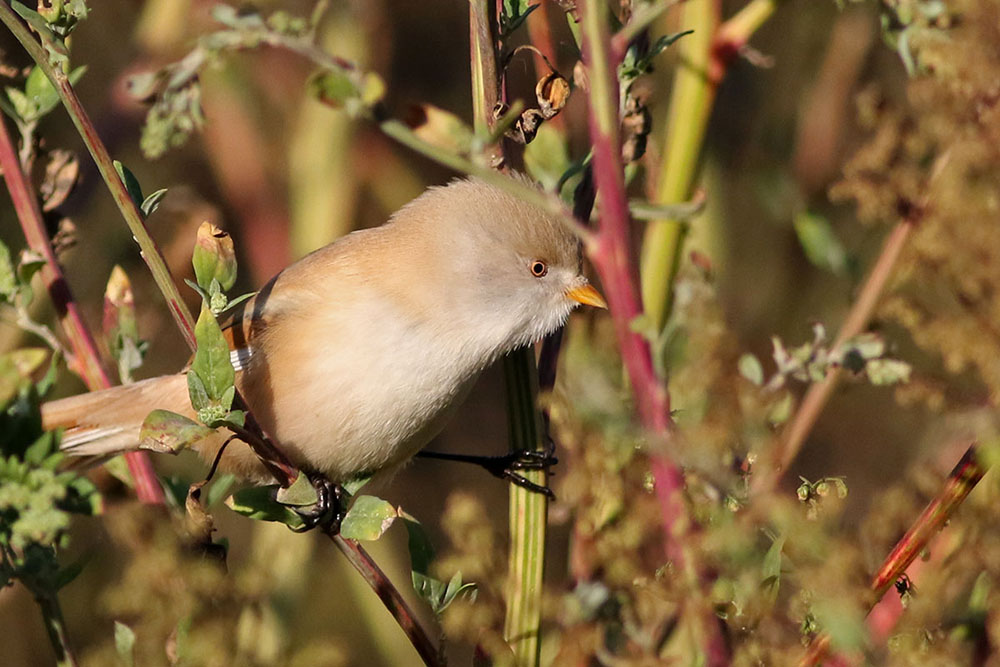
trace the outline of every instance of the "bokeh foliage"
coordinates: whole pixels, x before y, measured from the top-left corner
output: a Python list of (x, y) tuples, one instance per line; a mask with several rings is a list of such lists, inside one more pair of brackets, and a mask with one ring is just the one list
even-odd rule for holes
[[(700, 655), (704, 633), (691, 610), (709, 608), (725, 631), (734, 664), (785, 664), (797, 660), (810, 637), (827, 631), (835, 649), (880, 664), (962, 664), (995, 654), (1000, 635), (995, 608), (1000, 549), (994, 521), (999, 489), (991, 475), (974, 491), (916, 571), (899, 625), (881, 630), (866, 619), (870, 575), (921, 510), (969, 440), (980, 441), (986, 461), (995, 460), (995, 412), (1000, 383), (997, 194), (1000, 189), (1000, 4), (995, 0), (887, 0), (881, 3), (790, 3), (779, 10), (723, 84), (708, 135), (702, 181), (710, 203), (692, 227), (675, 285), (668, 329), (655, 335), (659, 364), (667, 370), (680, 437), (674, 453), (687, 472), (693, 559), (710, 578), (706, 587), (664, 561), (660, 511), (651, 489), (645, 434), (635, 425), (608, 321), (591, 315), (571, 322), (557, 389), (547, 398), (560, 457), (544, 605), (543, 663), (650, 664)], [(310, 2), (261, 2), (261, 14), (223, 9), (221, 27), (203, 2), (152, 0), (96, 6), (77, 28), (82, 2), (66, 3), (74, 33), (73, 62), (88, 65), (79, 86), (119, 155), (148, 181), (172, 187), (150, 222), (174, 269), (212, 291), (212, 278), (190, 273), (191, 240), (203, 218), (227, 223), (248, 266), (240, 284), (252, 288), (310, 243), (322, 243), (354, 227), (375, 224), (427, 184), (444, 181), (449, 172), (395, 146), (363, 119), (376, 99), (397, 116), (414, 100), (469, 117), (466, 3), (334, 2), (313, 27)], [(98, 479), (115, 510), (83, 524), (60, 562), (51, 557), (67, 541), (68, 509), (96, 511), (89, 483), (72, 473), (55, 473), (57, 436), (40, 436), (23, 328), (43, 338), (49, 313), (26, 293), (31, 277), (15, 273), (7, 251), (4, 292), (22, 329), (5, 328), (0, 368), (9, 416), (28, 419), (34, 430), (4, 452), (0, 506), (11, 532), (0, 537), (26, 558), (25, 538), (44, 550), (33, 571), (54, 591), (64, 583), (66, 565), (83, 556), (85, 573), (62, 593), (68, 630), (86, 665), (133, 658), (136, 664), (410, 664), (415, 658), (393, 624), (322, 542), (236, 517), (207, 500), (230, 547), (227, 568), (196, 545), (186, 526), (132, 503), (114, 480)], [(481, 483), (480, 474), (419, 461), (399, 477), (375, 511), (405, 520), (400, 504), (423, 521), (441, 553), (429, 581), (476, 582), (476, 598), (435, 590), (446, 606), (440, 620), (454, 664), (489, 654), (500, 665), (510, 661), (502, 635), (505, 588), (504, 489)], [(787, 482), (774, 493), (750, 499), (749, 481), (804, 386), (824, 374), (832, 351), (808, 332), (817, 318), (834, 329), (886, 228), (916, 210), (921, 214), (877, 318), (877, 355), (866, 338), (838, 356), (868, 363), (906, 361), (913, 371), (895, 390), (868, 386), (859, 373), (835, 400)], [(82, 301), (96, 312), (111, 265), (123, 262), (136, 283), (138, 330), (150, 340), (143, 374), (177, 370), (185, 356), (126, 236), (85, 166), (82, 186), (50, 216), (76, 220), (78, 247), (62, 254)], [(549, 187), (587, 151), (583, 96), (577, 88), (557, 124), (543, 125), (526, 156), (527, 166)], [(39, 121), (50, 96), (13, 46), (7, 52), (8, 101), (23, 137), (45, 136), (44, 147), (78, 144), (57, 112)], [(504, 433), (495, 377), (489, 377), (439, 443), (442, 448), (497, 452)], [(0, 624), (25, 630), (0, 649), (4, 664), (48, 664), (51, 654), (29, 600), (0, 592)], [(361, 64), (371, 77), (311, 79), (311, 68), (280, 48), (259, 49), (262, 31), (288, 39), (317, 34), (325, 50)], [(567, 74), (578, 58), (560, 3), (543, 2), (522, 22), (520, 39), (541, 42), (537, 22), (551, 26), (551, 65)], [(671, 73), (678, 64), (667, 49), (630, 87), (651, 113), (653, 139), (662, 134)], [(410, 584), (405, 531), (397, 525), (376, 548), (401, 589)], [(508, 82), (514, 98), (534, 99), (530, 51), (512, 55)], [(630, 170), (632, 194), (639, 197), (659, 167), (655, 140)], [(181, 490), (203, 474), (197, 463), (165, 464)], [(883, 41), (825, 39), (853, 20)], [(347, 114), (323, 108), (317, 95), (362, 103)], [(18, 248), (15, 219), (4, 211), (4, 239)], [(688, 26), (655, 23), (652, 36), (677, 35)], [(4, 577), (25, 575), (24, 563), (4, 561)], [(63, 372), (57, 392), (76, 391), (73, 377)], [(54, 59), (63, 58), (58, 32), (48, 44)]]

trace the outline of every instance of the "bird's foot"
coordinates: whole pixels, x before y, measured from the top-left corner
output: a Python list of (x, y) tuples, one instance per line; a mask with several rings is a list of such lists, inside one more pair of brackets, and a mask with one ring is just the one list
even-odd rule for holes
[(306, 532), (315, 528), (319, 528), (325, 533), (335, 535), (339, 533), (342, 520), (347, 513), (343, 503), (346, 493), (342, 486), (334, 483), (320, 473), (310, 472), (306, 474), (317, 495), (317, 501), (314, 505), (300, 509), (293, 509), (303, 521), (302, 527), (293, 530), (297, 532)]
[(541, 494), (552, 500), (556, 497), (549, 487), (532, 482), (518, 471), (547, 470), (559, 462), (554, 455), (556, 445), (550, 438), (544, 450), (521, 450), (502, 455), (488, 456), (470, 455), (422, 451), (417, 456), (474, 464), (481, 467), (492, 475), (533, 492)]

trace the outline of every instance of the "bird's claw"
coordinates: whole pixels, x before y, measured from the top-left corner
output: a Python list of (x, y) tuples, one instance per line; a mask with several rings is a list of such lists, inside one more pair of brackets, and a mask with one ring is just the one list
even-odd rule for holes
[(317, 503), (308, 507), (299, 509), (293, 508), (304, 524), (300, 527), (291, 529), (295, 532), (305, 532), (317, 528), (328, 534), (335, 535), (339, 533), (342, 520), (346, 514), (343, 502), (345, 491), (342, 486), (333, 483), (322, 474), (310, 472), (307, 475), (317, 495)]
[(520, 450), (504, 455), (490, 457), (491, 461), (484, 466), (488, 472), (501, 479), (505, 479), (519, 487), (544, 495), (551, 500), (555, 500), (555, 494), (549, 487), (533, 482), (516, 471), (544, 470), (548, 472), (549, 468), (558, 463), (558, 458), (554, 456), (555, 444), (550, 438), (545, 448), (541, 450)]

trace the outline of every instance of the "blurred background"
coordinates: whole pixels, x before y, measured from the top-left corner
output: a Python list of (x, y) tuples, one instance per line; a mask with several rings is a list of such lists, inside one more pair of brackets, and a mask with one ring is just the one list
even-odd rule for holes
[[(141, 154), (139, 140), (146, 108), (126, 94), (126, 77), (184, 57), (198, 35), (214, 28), (209, 3), (196, 0), (106, 0), (92, 3), (90, 17), (73, 35), (73, 63), (89, 66), (77, 89), (112, 154), (134, 172), (147, 192), (164, 187), (170, 192), (148, 224), (178, 278), (191, 277), (190, 252), (198, 224), (209, 219), (234, 235), (241, 263), (239, 293), (254, 289), (292, 260), (352, 230), (375, 225), (430, 185), (443, 183), (456, 175), (393, 143), (373, 126), (313, 101), (305, 90), (311, 67), (291, 54), (268, 49), (225, 56), (202, 75), (205, 129), (184, 146), (154, 161)], [(691, 244), (709, 258), (725, 321), (739, 347), (767, 359), (773, 334), (794, 345), (811, 339), (811, 323), (822, 322), (835, 332), (885, 230), (858, 223), (851, 203), (831, 203), (827, 190), (841, 178), (843, 163), (869, 136), (857, 123), (856, 94), (875, 89), (887, 100), (902, 99), (907, 75), (898, 55), (881, 42), (876, 9), (868, 4), (841, 9), (832, 2), (789, 2), (752, 38), (752, 50), (734, 64), (721, 87), (707, 136), (701, 184), (708, 196), (707, 211), (693, 222)], [(231, 582), (219, 582), (193, 562), (135, 562), (123, 546), (169, 541), (148, 514), (111, 489), (108, 518), (78, 521), (70, 555), (87, 563), (82, 576), (62, 593), (70, 633), (86, 664), (113, 664), (112, 621), (139, 617), (167, 599), (198, 619), (209, 608), (235, 615), (236, 641), (246, 664), (414, 665), (414, 654), (382, 608), (325, 539), (243, 519), (220, 507), (216, 514), (220, 535), (229, 539)], [(386, 81), (389, 113), (402, 117), (411, 103), (432, 103), (470, 122), (468, 2), (347, 0), (332, 3), (319, 31), (325, 48), (378, 73)], [(138, 377), (175, 372), (189, 356), (103, 184), (63, 112), (56, 110), (39, 130), (47, 146), (67, 147), (81, 154), (81, 183), (61, 210), (77, 227), (77, 244), (63, 255), (67, 276), (92, 325), (100, 321), (101, 296), (112, 266), (122, 264), (134, 283), (141, 335), (151, 343)], [(851, 384), (828, 407), (789, 478), (845, 475), (851, 490), (845, 524), (858, 523), (889, 470), (900, 470), (921, 457), (928, 416), (924, 407), (899, 407), (890, 389)], [(507, 485), (479, 470), (435, 461), (416, 460), (382, 494), (422, 520), (443, 551), (448, 543), (438, 522), (455, 494), (472, 494), (482, 503), (500, 545), (506, 530)], [(507, 449), (501, 374), (492, 368), (433, 446), (433, 450), (500, 454)], [(40, 620), (26, 593), (17, 589), (0, 591), (0, 665), (47, 665), (52, 659)], [(645, 164), (657, 164), (674, 57), (667, 51), (643, 83), (654, 125)], [(528, 24), (549, 23), (553, 64), (568, 78), (578, 57), (560, 8), (547, 0)], [(404, 590), (409, 579), (403, 529), (395, 529), (371, 550)], [(576, 92), (562, 116), (574, 160), (586, 152), (585, 98)], [(551, 581), (557, 588), (565, 575), (567, 515), (556, 502), (552, 512)], [(833, 253), (817, 265), (799, 241), (804, 214), (836, 238)], [(530, 54), (515, 56), (508, 71), (511, 97), (530, 96), (536, 76)], [(24, 245), (6, 192), (0, 195), (0, 235), (11, 248)], [(155, 460), (162, 473), (195, 482), (204, 471), (198, 460)], [(313, 2), (255, 2), (263, 13), (280, 8), (308, 17)], [(157, 641), (176, 631), (176, 616), (142, 624)], [(28, 63), (15, 42), (4, 34), (0, 40), (7, 63)], [(915, 347), (890, 327), (899, 357), (920, 357)], [(4, 325), (0, 337), (5, 349), (24, 343), (24, 333)], [(83, 385), (67, 374), (57, 386), (60, 396), (83, 391)], [(598, 327), (600, 315), (582, 315), (573, 329)], [(744, 3), (726, 0), (722, 14), (727, 17)], [(638, 197), (644, 190), (644, 172), (631, 185)], [(975, 398), (978, 385), (971, 381), (963, 390)], [(654, 31), (672, 31), (668, 20)], [(185, 289), (193, 308), (198, 296)], [(38, 319), (47, 318), (40, 298)]]

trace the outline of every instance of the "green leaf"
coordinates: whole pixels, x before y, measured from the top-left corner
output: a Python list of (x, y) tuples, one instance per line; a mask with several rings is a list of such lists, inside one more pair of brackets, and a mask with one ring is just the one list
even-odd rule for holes
[(56, 574), (53, 583), (53, 588), (57, 591), (74, 581), (82, 571), (84, 564), (82, 560), (78, 560), (60, 569)]
[(522, 0), (512, 3), (505, 3), (505, 6), (510, 4), (513, 9), (516, 4), (516, 13), (508, 13), (505, 17), (504, 25), (502, 31), (503, 36), (507, 37), (521, 26), (525, 22), (529, 15), (541, 6), (540, 2), (533, 5), (530, 5)]
[(54, 452), (55, 441), (53, 432), (49, 431), (44, 433), (26, 448), (23, 459), (27, 463), (37, 466), (41, 465), (48, 456)]
[(186, 373), (190, 400), (193, 408), (199, 412), (208, 409), (212, 406), (212, 401), (208, 394), (204, 383), (195, 371), (191, 370)]
[(695, 33), (690, 29), (670, 35), (664, 35), (657, 39), (657, 40), (650, 48), (648, 57), (652, 57), (660, 53), (671, 46), (684, 36)]
[[(215, 317), (207, 305), (203, 303), (201, 311), (195, 326), (195, 335), (197, 342), (197, 348), (191, 368), (203, 385), (205, 392), (211, 401), (224, 409), (224, 413), (229, 411), (232, 402), (226, 403), (222, 400), (228, 393), (231, 400), (230, 388), (234, 385), (235, 372), (231, 363), (229, 346)], [(192, 401), (194, 405), (194, 395)]]
[[(29, 121), (37, 120), (51, 112), (60, 102), (59, 95), (56, 89), (40, 67), (35, 66), (28, 75), (25, 85), (25, 94), (33, 109), (32, 117), (23, 116), (24, 120)], [(71, 85), (75, 85), (82, 77), (86, 70), (86, 66), (80, 66), (71, 72), (68, 78)]]
[(135, 632), (126, 625), (118, 621), (115, 621), (115, 630), (114, 634), (116, 650), (119, 655), (127, 667), (133, 667), (135, 663), (134, 656)]
[(459, 595), (468, 592), (472, 602), (475, 601), (478, 592), (476, 583), (468, 582), (463, 583), (461, 572), (456, 572), (450, 580), (438, 606), (437, 613), (444, 611)]
[(747, 353), (741, 356), (738, 363), (739, 372), (742, 376), (755, 385), (762, 386), (764, 378), (762, 363), (752, 354)]
[(301, 517), (294, 511), (276, 501), (274, 497), (278, 485), (251, 487), (236, 492), (225, 501), (226, 506), (235, 512), (252, 519), (282, 523), (294, 530), (304, 528), (304, 523)]
[(541, 184), (544, 189), (551, 191), (555, 189), (563, 173), (568, 169), (570, 164), (567, 144), (565, 135), (551, 124), (542, 124), (537, 132), (534, 140), (525, 146), (524, 155), (525, 167), (529, 175)]
[(343, 107), (349, 100), (358, 98), (360, 93), (352, 78), (345, 72), (341, 70), (327, 70), (317, 74), (310, 79), (308, 86), (310, 93), (325, 103), (335, 107)]
[(18, 282), (14, 267), (8, 247), (0, 240), (0, 295), (4, 300), (11, 301), (17, 290)]
[(817, 267), (828, 270), (838, 275), (843, 274), (847, 268), (848, 260), (847, 253), (828, 220), (822, 216), (805, 211), (796, 216), (793, 224), (800, 244), (810, 262)]
[(872, 384), (877, 386), (904, 383), (909, 381), (912, 371), (912, 367), (907, 363), (899, 360), (891, 359), (876, 359), (868, 362), (865, 366), (865, 372), (869, 380)]
[(786, 391), (782, 395), (780, 399), (771, 407), (768, 416), (768, 421), (773, 424), (778, 425), (785, 423), (790, 418), (793, 405), (793, 401), (792, 394)]
[(436, 613), (446, 589), (446, 585), (441, 581), (425, 574), (414, 571), (411, 576), (414, 590)]
[(140, 185), (133, 173), (119, 161), (115, 160), (113, 163), (115, 169), (134, 203), (137, 207), (141, 206), (144, 199)]
[(399, 516), (403, 522), (408, 534), (408, 549), (411, 560), (411, 570), (416, 573), (427, 574), (435, 555), (433, 547), (422, 524), (415, 517), (401, 510)]
[(353, 496), (366, 484), (372, 479), (373, 475), (363, 473), (345, 482), (342, 486), (347, 493)]
[(344, 518), (341, 527), (341, 534), (344, 538), (368, 541), (378, 540), (392, 524), (398, 516), (398, 512), (392, 504), (382, 499), (372, 496), (364, 495), (357, 498)]
[(290, 506), (305, 507), (315, 505), (319, 500), (316, 490), (306, 474), (300, 471), (298, 475), (293, 483), (288, 488), (279, 488), (276, 494), (276, 501), (282, 504)]
[(208, 488), (205, 497), (204, 507), (210, 508), (227, 496), (229, 491), (237, 480), (236, 476), (230, 473), (224, 473), (217, 476)]
[(16, 0), (12, 0), (11, 5), (12, 9), (26, 21), (39, 35), (44, 45), (49, 52), (51, 57), (55, 55), (60, 56), (64, 58), (68, 57), (68, 51), (62, 39), (58, 36), (50, 29), (48, 24), (40, 14), (21, 3)]
[(13, 110), (15, 119), (19, 119), (28, 123), (35, 115), (35, 109), (30, 100), (21, 90), (11, 87), (6, 87), (5, 92)]
[(775, 603), (779, 591), (781, 572), (782, 552), (785, 541), (785, 537), (778, 537), (773, 542), (764, 557), (762, 565), (762, 582), (766, 591), (766, 595), (770, 602)]
[(143, 421), (140, 431), (140, 448), (158, 452), (175, 454), (194, 443), (215, 433), (213, 429), (198, 423), (188, 417), (166, 410), (158, 409), (151, 412)]

